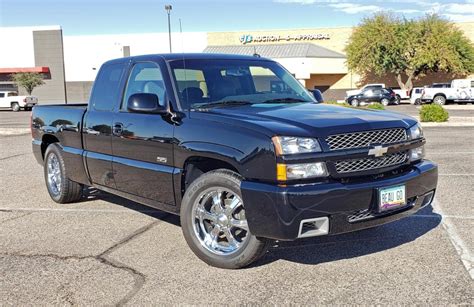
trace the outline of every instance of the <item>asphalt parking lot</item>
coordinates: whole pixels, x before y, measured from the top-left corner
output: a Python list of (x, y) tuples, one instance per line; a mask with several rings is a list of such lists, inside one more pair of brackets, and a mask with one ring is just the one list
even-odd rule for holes
[[(342, 304), (422, 304), (427, 305), (474, 304), (474, 205), (474, 127), (425, 127), (427, 157), (439, 163), (439, 185), (434, 205), (413, 216), (387, 225), (350, 234), (276, 243), (263, 259), (250, 268), (234, 271), (212, 268), (200, 261), (188, 248), (182, 235), (177, 217), (93, 189), (82, 202), (60, 206), (49, 199), (43, 179), (42, 169), (31, 153), (31, 136), (23, 129), (28, 128), (29, 112), (0, 112), (0, 131), (14, 131), (0, 135), (0, 305), (80, 305), (211, 304)], [(416, 114), (414, 106), (394, 106), (390, 110)], [(471, 116), (472, 112), (459, 110), (459, 116)]]

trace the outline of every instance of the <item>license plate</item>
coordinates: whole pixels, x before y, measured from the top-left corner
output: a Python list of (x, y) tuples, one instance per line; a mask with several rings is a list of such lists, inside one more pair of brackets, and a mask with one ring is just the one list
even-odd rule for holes
[(405, 186), (402, 185), (398, 186), (390, 187), (379, 189), (379, 208), (380, 212), (392, 210), (397, 208), (406, 205)]

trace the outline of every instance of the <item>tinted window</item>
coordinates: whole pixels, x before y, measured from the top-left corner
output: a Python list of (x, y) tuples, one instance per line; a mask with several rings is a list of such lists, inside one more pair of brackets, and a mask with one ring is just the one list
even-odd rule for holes
[(5, 96), (5, 94), (4, 93), (0, 93), (0, 98), (6, 97)]
[(276, 63), (268, 61), (246, 60), (191, 60), (184, 62), (178, 60), (170, 63), (180, 96), (181, 108), (186, 109), (208, 103), (236, 101), (254, 104), (286, 101), (307, 102), (314, 102), (314, 97), (310, 96), (303, 86), (286, 71)]
[(99, 73), (92, 92), (91, 97), (91, 103), (92, 107), (96, 110), (103, 111), (112, 111), (117, 104), (120, 96), (120, 86), (125, 70), (126, 64), (119, 63), (121, 64), (114, 64), (104, 65), (101, 69)]
[(18, 94), (14, 92), (9, 92), (7, 96), (10, 97), (18, 96)]
[(137, 63), (133, 68), (130, 74), (127, 84), (127, 88), (124, 97), (123, 104), (124, 109), (128, 100), (131, 95), (139, 93), (149, 93), (156, 94), (158, 97), (160, 105), (165, 105), (165, 89), (162, 74), (160, 68), (154, 63), (147, 62), (145, 63)]
[[(373, 94), (376, 95), (381, 95), (382, 94), (382, 90), (380, 89), (374, 89)], [(387, 91), (384, 91), (384, 93), (387, 93)]]

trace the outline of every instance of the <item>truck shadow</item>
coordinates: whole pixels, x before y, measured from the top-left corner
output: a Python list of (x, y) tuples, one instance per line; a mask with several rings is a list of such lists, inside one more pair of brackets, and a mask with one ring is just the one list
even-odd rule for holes
[[(441, 222), (441, 215), (434, 212), (432, 206), (427, 206), (415, 215), (384, 225), (351, 233), (332, 236), (315, 237), (293, 241), (276, 241), (263, 258), (253, 264), (248, 268), (263, 266), (279, 260), (284, 260), (303, 264), (314, 265), (346, 259), (355, 258), (384, 251), (412, 242), (426, 234), (438, 226)], [(87, 188), (83, 201), (103, 200), (147, 215), (173, 225), (180, 227), (179, 217), (114, 195), (91, 188)]]
[(355, 258), (391, 249), (414, 241), (437, 227), (441, 222), (441, 215), (434, 212), (432, 206), (427, 206), (415, 215), (390, 223), (380, 226), (351, 233), (332, 236), (318, 237), (304, 239), (288, 242), (277, 242), (264, 257), (253, 266), (259, 266), (280, 260), (284, 260), (304, 264), (315, 265), (328, 262), (333, 262), (338, 260)]

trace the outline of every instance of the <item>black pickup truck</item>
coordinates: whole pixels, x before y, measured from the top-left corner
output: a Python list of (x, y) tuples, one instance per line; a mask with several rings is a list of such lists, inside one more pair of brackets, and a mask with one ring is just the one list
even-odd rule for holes
[(273, 240), (292, 240), (308, 237), (338, 234), (376, 226), (408, 216), (431, 203), (437, 186), (437, 166), (424, 158), (424, 136), (416, 119), (401, 114), (320, 104), (292, 75), (276, 62), (259, 57), (209, 54), (168, 54), (142, 56), (112, 60), (102, 66), (93, 87), (90, 102), (82, 105), (41, 105), (34, 108), (32, 115), (33, 152), (38, 162), (43, 165), (47, 190), (54, 201), (61, 203), (78, 201), (87, 187), (93, 187), (156, 208), (179, 215), (185, 239), (196, 255), (209, 264), (224, 268), (240, 268), (248, 265), (263, 255)]

